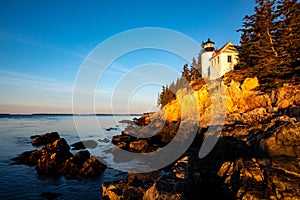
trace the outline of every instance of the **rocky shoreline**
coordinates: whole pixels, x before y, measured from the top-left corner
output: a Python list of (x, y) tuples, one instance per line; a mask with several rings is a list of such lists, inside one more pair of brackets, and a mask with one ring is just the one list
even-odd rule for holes
[[(245, 80), (242, 85), (233, 81), (226, 87), (227, 96), (226, 119), (224, 125), (214, 124), (214, 130), (222, 129), (222, 133), (212, 151), (205, 157), (201, 159), (197, 155), (207, 134), (208, 127), (205, 118), (209, 118), (209, 109), (212, 105), (207, 94), (210, 88), (203, 88), (198, 91), (198, 101), (203, 105), (198, 111), (202, 115), (195, 139), (188, 149), (180, 158), (170, 165), (162, 169), (149, 173), (129, 173), (127, 179), (112, 183), (103, 183), (102, 188), (103, 199), (115, 199), (119, 200), (132, 199), (152, 200), (157, 199), (206, 199), (257, 199), (300, 199), (300, 124), (299, 120), (300, 114), (300, 86), (286, 85), (269, 94), (254, 90), (259, 84), (256, 78)], [(178, 126), (186, 120), (192, 120), (188, 117), (184, 118), (177, 103), (190, 109), (185, 98), (189, 95), (185, 90), (176, 95), (182, 98), (168, 104), (162, 111), (150, 115), (148, 114), (134, 120), (135, 124), (129, 123), (128, 127), (119, 135), (113, 137), (112, 143), (127, 151), (142, 153), (157, 151), (171, 141), (178, 132)], [(144, 135), (154, 130), (158, 130), (156, 135), (145, 139)]]
[[(259, 121), (252, 124), (244, 124), (240, 123), (230, 124), (226, 124), (218, 141), (212, 152), (203, 159), (198, 159), (198, 152), (202, 142), (205, 134), (205, 130), (200, 129), (194, 142), (183, 156), (172, 165), (159, 171), (142, 174), (129, 174), (127, 180), (121, 180), (116, 183), (107, 183), (102, 185), (102, 193), (104, 198), (111, 199), (197, 199), (207, 196), (212, 199), (300, 199), (300, 123), (293, 118), (286, 116), (274, 114), (265, 120)], [(140, 142), (136, 137), (134, 140), (120, 139), (117, 135), (119, 147), (136, 153), (138, 148), (140, 152), (146, 151), (144, 142), (137, 148), (130, 144)]]

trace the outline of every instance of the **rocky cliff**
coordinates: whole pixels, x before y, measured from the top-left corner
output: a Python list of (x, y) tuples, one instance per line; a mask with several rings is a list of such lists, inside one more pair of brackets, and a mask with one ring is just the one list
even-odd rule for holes
[[(213, 106), (217, 105), (212, 103), (213, 99), (219, 98), (219, 101), (224, 101), (224, 109), (227, 116), (246, 113), (253, 110), (262, 108), (268, 113), (280, 111), (292, 117), (299, 117), (300, 105), (300, 85), (293, 85), (285, 84), (277, 90), (270, 93), (264, 93), (254, 89), (260, 86), (257, 78), (246, 78), (242, 83), (232, 80), (228, 85), (224, 85), (219, 80), (215, 81), (207, 81), (205, 85), (198, 90), (195, 91), (190, 88), (185, 88), (178, 91), (176, 95), (177, 99), (166, 105), (160, 113), (164, 113), (167, 117), (168, 121), (177, 121), (181, 118), (190, 118), (195, 113), (199, 114), (200, 122), (205, 122), (207, 118), (210, 118), (210, 114)], [(222, 89), (219, 89), (222, 85)], [(219, 111), (223, 113), (223, 110)], [(217, 92), (213, 91), (220, 90)]]
[[(257, 78), (247, 78), (241, 82), (235, 81), (229, 81), (225, 78), (221, 81), (208, 81), (195, 91), (192, 82), (190, 88), (185, 88), (177, 92), (176, 99), (169, 103), (159, 112), (143, 116), (135, 121), (138, 126), (129, 125), (119, 136), (115, 136), (112, 142), (119, 147), (131, 152), (144, 153), (158, 151), (171, 141), (180, 132), (184, 135), (190, 132), (193, 127), (182, 129), (178, 128), (183, 124), (196, 120), (198, 124), (197, 133), (192, 143), (182, 156), (173, 163), (161, 170), (149, 173), (139, 174), (129, 174), (127, 180), (122, 180), (117, 183), (111, 183), (103, 184), (102, 189), (103, 198), (109, 199), (204, 199), (204, 195), (211, 199), (300, 199), (300, 86), (296, 84), (285, 84), (281, 87), (268, 93), (258, 90), (260, 84)], [(217, 142), (209, 153), (200, 159), (198, 153), (207, 137), (215, 132), (219, 131)]]

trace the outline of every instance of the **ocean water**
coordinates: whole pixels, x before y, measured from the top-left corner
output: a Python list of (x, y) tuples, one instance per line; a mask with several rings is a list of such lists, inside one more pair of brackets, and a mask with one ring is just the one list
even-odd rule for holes
[[(98, 178), (90, 180), (67, 180), (63, 177), (55, 178), (47, 178), (38, 176), (34, 167), (22, 165), (9, 165), (13, 162), (10, 160), (25, 151), (33, 150), (38, 148), (31, 145), (29, 136), (43, 134), (47, 132), (57, 131), (61, 137), (65, 138), (69, 145), (82, 140), (92, 139), (98, 142), (99, 146), (96, 153), (100, 155), (110, 156), (103, 152), (113, 146), (111, 143), (105, 143), (97, 140), (107, 137), (110, 141), (112, 136), (119, 134), (127, 125), (119, 122), (121, 120), (128, 119), (130, 120), (137, 116), (113, 116), (109, 115), (87, 116), (57, 115), (22, 115), (6, 116), (2, 115), (0, 118), (0, 199), (46, 199), (39, 196), (43, 192), (61, 193), (64, 195), (57, 199), (101, 199), (101, 184), (104, 182), (110, 182), (126, 177), (126, 173), (109, 168)], [(116, 128), (108, 132), (106, 129), (111, 127)], [(76, 124), (81, 124), (76, 128), (74, 120), (76, 120)], [(93, 156), (95, 152), (90, 150)], [(93, 123), (96, 119), (98, 124)], [(74, 153), (78, 151), (70, 151)]]

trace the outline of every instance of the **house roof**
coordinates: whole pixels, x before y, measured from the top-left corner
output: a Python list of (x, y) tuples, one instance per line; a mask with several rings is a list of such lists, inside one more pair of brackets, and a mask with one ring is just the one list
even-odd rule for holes
[(220, 50), (215, 50), (214, 49), (213, 54), (215, 54), (219, 53)]
[(218, 50), (214, 50), (212, 55), (211, 59), (223, 52), (230, 46), (233, 46), (233, 43), (230, 41), (228, 42), (224, 45)]

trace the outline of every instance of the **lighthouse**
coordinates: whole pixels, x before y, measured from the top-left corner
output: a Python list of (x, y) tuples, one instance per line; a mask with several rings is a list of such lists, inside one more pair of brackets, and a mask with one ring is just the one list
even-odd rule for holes
[(203, 78), (207, 78), (210, 77), (210, 66), (211, 62), (210, 59), (212, 56), (214, 49), (215, 43), (208, 38), (207, 42), (202, 42), (201, 60), (202, 76)]

